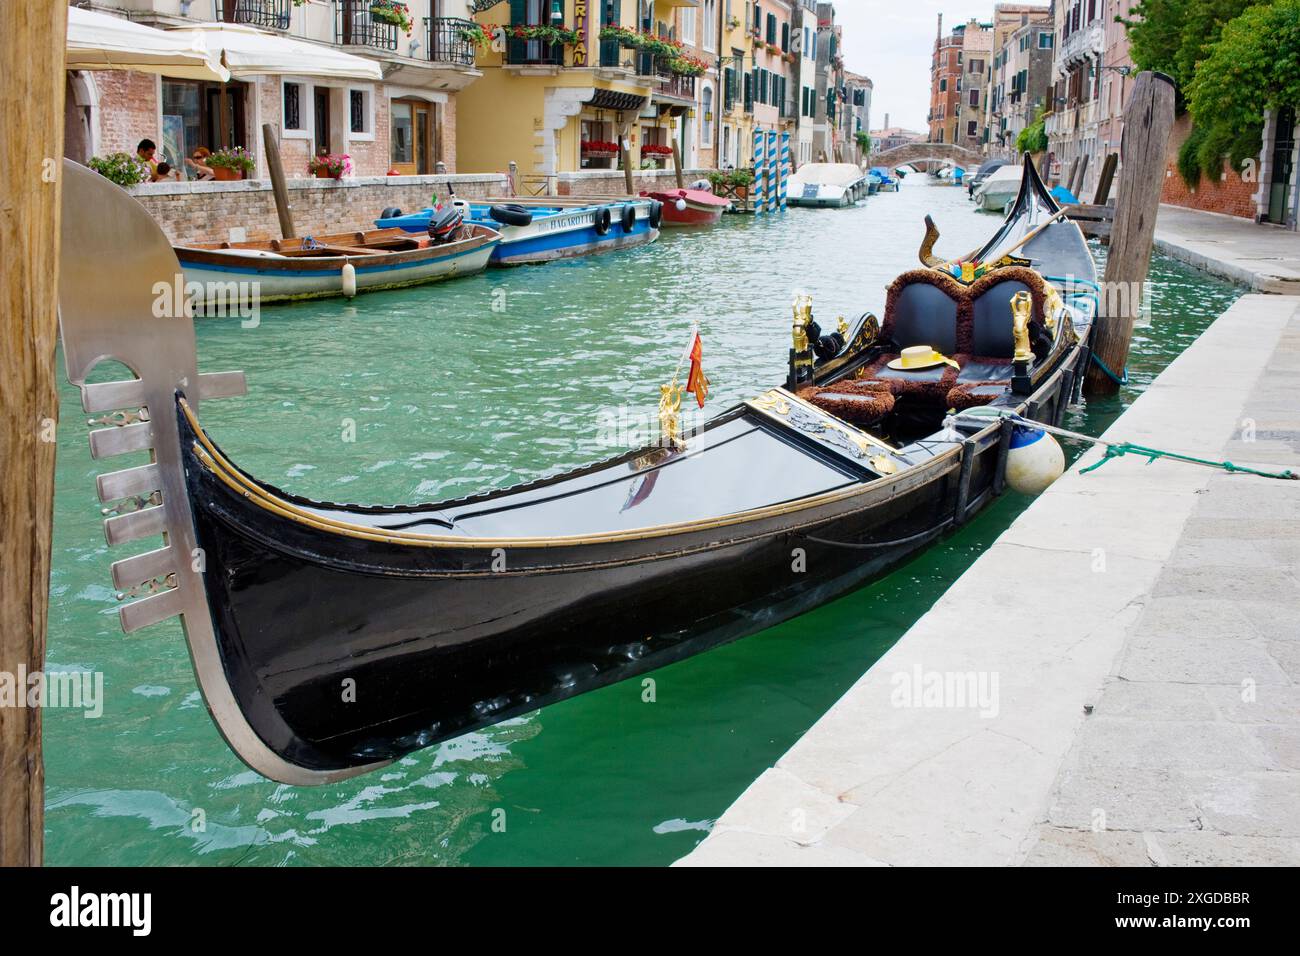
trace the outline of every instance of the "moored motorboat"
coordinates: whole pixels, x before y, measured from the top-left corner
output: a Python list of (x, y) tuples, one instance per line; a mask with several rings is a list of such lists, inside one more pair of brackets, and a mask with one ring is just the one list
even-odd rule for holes
[(397, 228), (254, 242), (177, 245), (174, 250), (193, 301), (200, 308), (228, 301), (235, 282), (234, 294), (255, 296), (260, 303), (353, 294), (363, 291), (404, 287), (482, 272), (501, 239), (499, 233), (483, 225), (461, 224), (444, 240), (414, 237)]
[(641, 192), (642, 196), (656, 200), (662, 204), (662, 224), (666, 227), (685, 227), (714, 225), (720, 221), (723, 215), (732, 205), (731, 200), (716, 195), (709, 190), (698, 188), (685, 188), (652, 192)]
[[(152, 451), (151, 463), (99, 476), (98, 493), (106, 504), (139, 496), (147, 505), (107, 519), (110, 544), (166, 535), (164, 546), (113, 564), (113, 582), (125, 594), (146, 595), (119, 611), (128, 632), (180, 614), (204, 701), (230, 747), (258, 773), (291, 784), (320, 784), (375, 769), (412, 751), (661, 666), (788, 619), (866, 583), (966, 521), (1000, 493), (1014, 429), (1010, 422), (953, 420), (948, 410), (984, 406), (1055, 424), (1080, 380), (1094, 308), (1095, 269), (1077, 224), (1052, 219), (1058, 208), (1030, 171), (1016, 208), (986, 246), (964, 260), (946, 262), (933, 255), (933, 230), (921, 250), (926, 267), (901, 274), (890, 287), (881, 319), (869, 313), (825, 333), (806, 299), (796, 300), (788, 380), (720, 413), (694, 434), (677, 436), (671, 387), (661, 408), (665, 440), (568, 473), (449, 501), (392, 506), (325, 503), (276, 488), (240, 469), (202, 425), (204, 402), (243, 393), (241, 372), (198, 374), (192, 323), (153, 312), (150, 284), (175, 272), (177, 259), (144, 208), (93, 172), (65, 165), (60, 320), (68, 374), (92, 414), (139, 410), (91, 438), (95, 454)], [(87, 381), (101, 361), (121, 361), (139, 377), (110, 383)], [(922, 347), (944, 354), (936, 366), (896, 371), (905, 354)], [(135, 278), (107, 300), (101, 291), (127, 274)]]
[(868, 175), (857, 166), (849, 163), (810, 163), (802, 166), (791, 176), (788, 185), (788, 204), (792, 206), (842, 208), (868, 196), (870, 187)]
[(875, 175), (879, 180), (878, 192), (884, 193), (897, 192), (899, 188), (899, 179), (890, 174), (889, 170), (883, 167), (874, 167), (870, 169), (869, 173)]
[(1022, 168), (1014, 163), (995, 168), (974, 190), (973, 197), (978, 208), (985, 211), (1003, 213), (1015, 200), (1019, 193), (1023, 175)]
[[(453, 201), (464, 209), (468, 222), (500, 231), (502, 240), (492, 253), (491, 264), (495, 266), (527, 265), (629, 249), (652, 243), (658, 238), (663, 212), (661, 204), (652, 199), (615, 199), (607, 200), (538, 198), (532, 200), (513, 198), (467, 202), (460, 200)], [(387, 210), (376, 222), (376, 226), (396, 228), (418, 234), (425, 231), (435, 210), (430, 208), (404, 216), (399, 209)]]

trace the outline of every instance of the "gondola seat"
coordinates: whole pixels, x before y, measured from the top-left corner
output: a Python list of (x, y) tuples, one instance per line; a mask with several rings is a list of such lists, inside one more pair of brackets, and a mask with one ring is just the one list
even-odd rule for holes
[[(1011, 302), (1016, 293), (1029, 291), (1034, 305), (1031, 314), (1031, 340), (1042, 341), (1047, 287), (1041, 276), (1029, 268), (1011, 267), (996, 270), (966, 287), (939, 270), (919, 269), (902, 274), (888, 289), (881, 339), (887, 348), (860, 373), (860, 380), (885, 384), (895, 398), (913, 404), (931, 404), (945, 408), (971, 407), (993, 401), (1011, 381), (1015, 348)], [(905, 348), (926, 344), (954, 360), (961, 369), (946, 364), (918, 371), (901, 371), (888, 368)]]
[(827, 387), (807, 386), (797, 391), (797, 396), (848, 423), (864, 428), (877, 424), (894, 409), (895, 399), (888, 383), (866, 380), (847, 380)]

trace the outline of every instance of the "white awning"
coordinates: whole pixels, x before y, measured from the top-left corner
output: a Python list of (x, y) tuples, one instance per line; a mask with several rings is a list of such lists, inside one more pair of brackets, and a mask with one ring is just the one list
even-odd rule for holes
[(378, 62), (343, 52), (329, 46), (271, 33), (247, 26), (218, 23), (210, 23), (170, 32), (199, 37), (221, 60), (232, 76), (238, 78), (259, 75), (293, 75), (383, 81), (383, 72)]
[(231, 76), (197, 34), (176, 34), (140, 25), (119, 17), (69, 6), (68, 17), (65, 68), (72, 70), (131, 70), (180, 78), (227, 82)]

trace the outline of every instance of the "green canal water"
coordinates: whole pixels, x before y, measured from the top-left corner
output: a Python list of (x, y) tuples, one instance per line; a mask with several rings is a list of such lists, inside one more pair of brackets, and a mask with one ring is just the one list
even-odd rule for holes
[[(1008, 494), (970, 524), (874, 585), (783, 625), (654, 673), (654, 702), (643, 702), (641, 681), (627, 681), (413, 755), (377, 774), (315, 790), (276, 785), (247, 770), (225, 747), (199, 699), (179, 624), (172, 621), (126, 637), (118, 629), (108, 564), (144, 546), (105, 547), (93, 478), (134, 461), (91, 462), (78, 397), (66, 384), (61, 395), (48, 669), (102, 671), (105, 704), (98, 720), (67, 709), (46, 711), (47, 861), (51, 864), (359, 865), (376, 864), (669, 864), (701, 840), (714, 819), (920, 617), (1028, 503)], [(391, 503), (442, 498), (507, 485), (611, 454), (610, 440), (639, 441), (622, 428), (648, 419), (696, 320), (703, 334), (712, 414), (783, 379), (792, 293), (811, 292), (821, 321), (882, 308), (886, 282), (915, 263), (924, 213), (932, 212), (944, 233), (938, 251), (954, 257), (982, 243), (998, 220), (972, 211), (962, 191), (912, 176), (900, 191), (846, 211), (795, 210), (773, 218), (729, 217), (714, 231), (667, 235), (651, 248), (588, 260), (488, 274), (439, 286), (266, 309), (255, 329), (230, 319), (198, 321), (200, 369), (246, 371), (249, 395), (204, 405), (204, 424), (238, 463), (273, 484), (323, 499)], [(1067, 427), (1098, 433), (1240, 293), (1172, 261), (1156, 259), (1152, 322), (1135, 337), (1130, 384), (1119, 398), (1072, 411)]]

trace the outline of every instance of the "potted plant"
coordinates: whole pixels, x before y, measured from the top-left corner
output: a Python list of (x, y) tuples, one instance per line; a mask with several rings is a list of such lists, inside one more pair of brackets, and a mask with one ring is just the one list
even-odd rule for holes
[(682, 53), (668, 60), (668, 68), (673, 74), (685, 76), (701, 76), (708, 70), (708, 63), (687, 53)]
[(370, 0), (369, 11), (371, 18), (376, 21), (393, 25), (401, 29), (408, 35), (412, 32), (413, 22), (407, 5), (396, 0)]
[(741, 22), (739, 18), (733, 15), (727, 18), (726, 24), (728, 29), (735, 30), (741, 26)]
[(604, 42), (618, 42), (622, 47), (632, 49), (642, 49), (644, 41), (642, 35), (631, 28), (613, 25), (602, 28), (599, 38)]
[(213, 169), (215, 181), (233, 181), (242, 179), (252, 172), (255, 166), (252, 155), (242, 147), (235, 147), (231, 149), (221, 148), (210, 154), (205, 161), (208, 166)]
[(105, 157), (92, 157), (88, 164), (91, 169), (118, 185), (125, 188), (149, 181), (151, 177), (149, 166), (136, 155), (118, 151)]
[(308, 171), (318, 178), (331, 178), (336, 180), (351, 173), (353, 168), (349, 154), (322, 154), (309, 160)]
[(458, 36), (462, 41), (481, 47), (486, 47), (490, 42), (490, 38), (488, 34), (480, 24), (473, 23), (462, 27), (459, 31)]
[(611, 158), (619, 155), (619, 148), (617, 143), (600, 141), (582, 141), (581, 146), (581, 152), (583, 156), (591, 158)]
[(578, 41), (578, 33), (574, 30), (546, 25), (520, 25), (514, 26), (511, 32), (514, 39), (544, 42), (553, 45), (575, 45)]

